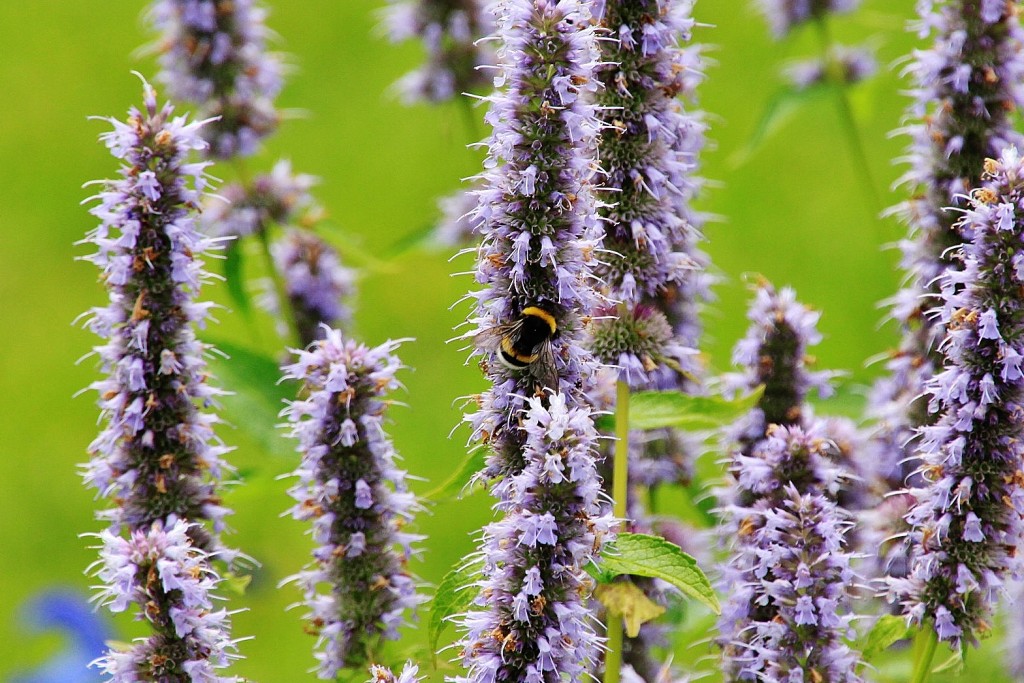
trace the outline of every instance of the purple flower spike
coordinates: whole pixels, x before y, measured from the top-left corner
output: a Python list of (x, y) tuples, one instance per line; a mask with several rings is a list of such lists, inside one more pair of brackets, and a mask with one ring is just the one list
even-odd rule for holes
[(209, 527), (194, 525), (189, 528), (196, 546), (208, 552), (222, 551), (217, 535), (228, 511), (221, 505), (215, 484), (228, 467), (220, 457), (228, 450), (213, 433), (216, 416), (201, 411), (219, 392), (206, 384), (206, 365), (202, 355), (208, 347), (196, 340), (194, 327), (204, 325), (211, 304), (196, 302), (200, 286), (207, 278), (201, 258), (212, 242), (195, 230), (195, 215), (206, 181), (204, 163), (188, 163), (189, 152), (206, 147), (200, 135), (202, 122), (188, 122), (184, 116), (173, 117), (170, 105), (158, 109), (154, 91), (146, 84), (144, 110), (131, 109), (127, 123), (111, 119), (114, 130), (100, 137), (122, 163), (120, 180), (106, 180), (91, 213), (102, 222), (87, 236), (99, 249), (87, 258), (100, 268), (111, 297), (109, 306), (93, 309), (87, 325), (107, 342), (95, 348), (109, 377), (94, 383), (106, 426), (89, 448), (92, 459), (84, 468), (85, 482), (118, 505), (100, 514), (115, 531), (148, 529), (152, 523), (172, 515), (190, 522), (209, 521)]
[[(596, 271), (607, 287), (609, 298), (627, 309), (618, 321), (596, 319), (594, 337), (616, 336), (621, 344), (658, 338), (638, 328), (632, 336), (606, 329), (653, 317), (668, 318), (665, 326), (677, 333), (677, 344), (694, 348), (699, 335), (698, 306), (708, 298), (707, 256), (697, 248), (703, 218), (690, 205), (704, 184), (695, 174), (706, 128), (700, 115), (685, 111), (677, 96), (695, 99), (695, 88), (703, 78), (700, 46), (680, 47), (680, 42), (690, 40), (692, 27), (691, 2), (674, 0), (649, 0), (637, 3), (608, 0), (603, 3), (602, 25), (617, 39), (602, 41), (602, 63), (597, 75), (603, 86), (597, 94), (603, 128), (599, 147), (601, 164), (607, 173), (601, 194), (600, 212), (606, 226), (601, 265)], [(663, 380), (675, 388), (683, 382), (664, 367), (656, 374), (648, 349), (616, 349), (603, 342), (594, 347), (599, 360), (619, 367), (632, 386), (648, 388)], [(676, 356), (676, 363), (692, 374), (701, 372), (692, 355)]]
[(820, 315), (796, 301), (795, 292), (788, 287), (777, 292), (770, 283), (761, 282), (756, 285), (755, 298), (748, 314), (751, 324), (746, 336), (738, 342), (733, 352), (733, 362), (742, 368), (741, 372), (724, 376), (726, 391), (750, 391), (764, 384), (764, 393), (758, 405), (745, 420), (738, 423), (734, 439), (742, 445), (745, 454), (751, 446), (764, 438), (769, 425), (799, 425), (803, 423), (805, 398), (812, 388), (823, 398), (831, 394), (829, 383), (831, 372), (811, 372), (807, 366), (807, 347), (818, 343), (821, 338), (816, 326)]
[(599, 511), (600, 481), (595, 470), (596, 433), (588, 408), (568, 406), (564, 394), (552, 394), (547, 401), (531, 397), (523, 419), (525, 469), (495, 485), (503, 518), (485, 527), (480, 557), (484, 566), (475, 608), (461, 618), (466, 633), (460, 644), (468, 674), (454, 678), (457, 683), (478, 683), (490, 681), (533, 682), (583, 681), (589, 677), (599, 645), (586, 598), (592, 586), (585, 568), (605, 539), (613, 521)]
[(718, 623), (726, 682), (760, 680), (773, 683), (812, 680), (852, 683), (862, 680), (855, 672), (860, 657), (843, 643), (851, 622), (849, 587), (854, 579), (847, 536), (852, 526), (851, 516), (834, 501), (843, 483), (842, 471), (831, 462), (835, 445), (824, 436), (820, 425), (809, 428), (771, 426), (767, 438), (755, 446), (749, 457), (737, 453), (731, 469), (736, 481), (732, 504), (725, 507), (725, 536), (734, 539), (733, 556), (723, 570), (722, 585), (729, 595)]
[(1006, 576), (1020, 571), (1019, 551), (1024, 502), (1020, 416), (1024, 397), (1024, 380), (1015, 364), (1024, 349), (1024, 326), (1020, 293), (1024, 280), (1021, 251), (1024, 246), (1024, 164), (1015, 148), (1010, 148), (998, 159), (985, 161), (985, 185), (971, 194), (971, 204), (956, 228), (972, 239), (951, 255), (962, 267), (947, 271), (940, 284), (944, 296), (937, 323), (948, 332), (939, 349), (946, 358), (944, 367), (927, 385), (930, 409), (939, 416), (935, 424), (922, 428), (920, 437), (922, 486), (911, 491), (917, 502), (907, 515), (914, 552), (910, 574), (906, 579), (889, 579), (890, 596), (899, 600), (909, 620), (919, 623), (929, 621), (941, 639), (958, 648), (963, 642), (975, 643), (989, 629), (994, 602)]
[(795, 27), (806, 22), (819, 18), (829, 13), (840, 13), (852, 11), (859, 6), (861, 0), (757, 0), (758, 7), (768, 20), (776, 38), (781, 38)]
[(203, 117), (220, 117), (205, 129), (204, 134), (210, 143), (209, 154), (222, 159), (251, 155), (257, 151), (259, 142), (276, 129), (280, 118), (272, 103), (282, 86), (282, 66), (278, 57), (265, 51), (268, 31), (264, 24), (266, 11), (253, 0), (158, 0), (152, 5), (150, 20), (161, 36), (157, 46), (160, 51), (161, 81), (166, 84), (172, 97), (198, 105)]
[(289, 492), (297, 502), (289, 511), (296, 519), (310, 521), (316, 546), (313, 565), (289, 579), (301, 586), (311, 626), (318, 636), (315, 654), (321, 679), (334, 679), (341, 669), (366, 665), (370, 649), (380, 638), (395, 639), (408, 611), (423, 601), (406, 566), (420, 537), (401, 530), (420, 507), (405, 484), (405, 472), (397, 468), (394, 447), (383, 428), (387, 400), (382, 397), (400, 386), (394, 374), (403, 366), (393, 352), (399, 344), (393, 341), (372, 349), (342, 337), (339, 331), (327, 328), (325, 338), (314, 343), (309, 351), (299, 351), (297, 362), (284, 368), (285, 378), (301, 380), (309, 397), (293, 402), (284, 412), (292, 424), (291, 435), (298, 440), (302, 461), (296, 472), (299, 482)]
[(879, 427), (875, 442), (879, 452), (875, 459), (887, 464), (890, 488), (899, 489), (914, 466), (918, 428), (932, 423), (924, 398), (925, 385), (943, 363), (937, 347), (946, 333), (938, 319), (926, 313), (939, 301), (942, 272), (959, 266), (948, 254), (965, 239), (954, 226), (959, 214), (946, 208), (966, 206), (965, 195), (980, 184), (985, 158), (996, 157), (1008, 144), (1024, 148), (1022, 139), (1012, 128), (1012, 113), (1024, 103), (1024, 35), (1013, 3), (951, 0), (919, 3), (920, 19), (913, 27), (922, 36), (934, 35), (932, 48), (915, 51), (906, 72), (912, 77), (914, 101), (908, 115), (914, 122), (901, 131), (912, 137), (907, 156), (910, 166), (902, 178), (914, 196), (898, 208), (908, 226), (910, 235), (901, 243), (902, 265), (910, 277), (908, 287), (893, 297), (892, 316), (903, 328), (902, 342), (887, 364), (888, 375), (874, 387), (869, 408)]
[[(599, 644), (587, 598), (592, 584), (583, 567), (600, 552), (612, 522), (597, 506), (602, 485), (596, 471), (597, 436), (585, 394), (597, 365), (582, 343), (582, 317), (593, 310), (597, 297), (592, 288), (592, 253), (599, 238), (593, 193), (597, 129), (591, 95), (597, 85), (591, 70), (598, 57), (588, 4), (577, 0), (511, 0), (500, 5), (501, 80), (508, 88), (491, 96), (487, 121), (494, 127), (471, 221), (483, 237), (475, 279), (484, 289), (470, 295), (478, 302), (470, 333), (493, 386), (479, 400), (479, 410), (467, 418), (481, 447), (492, 448), (480, 477), (489, 480), (501, 518), (483, 529), (479, 593), (472, 608), (460, 617), (462, 661), (468, 672), (454, 679), (460, 683), (576, 683), (589, 675)], [(517, 350), (510, 337), (527, 346)]]
[(289, 231), (271, 247), (274, 263), (283, 277), (302, 344), (307, 345), (314, 340), (323, 337), (324, 325), (332, 328), (343, 327), (351, 321), (351, 311), (344, 301), (353, 294), (355, 274), (352, 270), (341, 265), (340, 258), (336, 250), (313, 232), (294, 229)]
[(490, 12), (484, 10), (485, 0), (392, 0), (386, 12), (386, 21), (389, 34), (394, 43), (414, 37), (421, 38), (427, 53), (426, 64), (404, 76), (396, 85), (404, 101), (411, 103), (422, 100), (435, 103), (453, 99), (465, 93), (478, 93), (487, 90), (491, 83), (491, 78), (484, 68), (493, 58), (485, 43), (478, 42), (492, 30)]
[[(475, 280), (485, 288), (470, 295), (478, 304), (470, 323), (475, 328), (464, 336), (477, 341), (476, 353), (486, 357), (486, 373), (495, 389), (481, 398), (481, 410), (467, 417), (477, 438), (495, 447), (484, 474), (492, 478), (521, 471), (524, 432), (514, 425), (526, 408), (527, 398), (546, 390), (569, 395), (574, 406), (582, 402), (583, 383), (595, 372), (595, 361), (582, 344), (582, 316), (593, 311), (597, 298), (593, 290), (592, 253), (599, 237), (592, 184), (597, 168), (594, 158), (598, 123), (588, 99), (597, 85), (591, 69), (598, 56), (587, 5), (577, 0), (513, 0), (505, 4), (501, 23), (503, 80), (509, 84), (507, 90), (493, 94), (486, 118), (494, 127), (475, 208), (469, 217), (483, 237)], [(521, 319), (528, 308), (541, 309), (554, 325), (543, 358), (520, 369), (503, 362), (499, 347), (504, 327)]]
[(111, 525), (99, 535), (104, 547), (96, 574), (106, 582), (99, 599), (119, 613), (134, 602), (155, 633), (124, 652), (111, 651), (96, 664), (117, 683), (147, 680), (225, 682), (237, 680), (215, 674), (235, 656), (226, 611), (212, 609), (209, 593), (219, 581), (209, 562), (214, 557), (231, 562), (238, 554), (223, 547), (218, 537), (228, 510), (222, 506), (215, 484), (228, 467), (220, 457), (228, 450), (212, 432), (217, 416), (199, 411), (219, 392), (206, 385), (205, 346), (196, 339), (194, 327), (204, 324), (210, 306), (195, 299), (206, 277), (200, 257), (212, 244), (195, 229), (195, 214), (206, 184), (205, 163), (188, 163), (189, 152), (205, 148), (200, 123), (173, 116), (170, 105), (158, 109), (154, 90), (145, 83), (143, 110), (131, 109), (126, 123), (110, 119), (115, 129), (100, 137), (122, 163), (120, 180), (106, 180), (91, 213), (102, 221), (88, 236), (99, 250), (87, 258), (100, 268), (111, 297), (108, 307), (92, 309), (88, 326), (108, 342), (95, 348), (109, 377), (94, 383), (106, 426), (89, 448), (92, 458), (82, 472), (87, 483), (117, 504), (99, 515)]
[(166, 522), (156, 520), (150, 527), (133, 530), (126, 539), (107, 531), (96, 534), (102, 543), (96, 576), (104, 582), (97, 600), (115, 612), (123, 612), (132, 604), (138, 605), (141, 614), (155, 632), (151, 637), (138, 639), (128, 650), (111, 651), (92, 663), (113, 683), (134, 683), (138, 681), (233, 683), (242, 679), (217, 675), (217, 671), (239, 657), (236, 643), (230, 639), (230, 618), (226, 609), (215, 609), (213, 592), (221, 581), (210, 565), (211, 556), (193, 544), (194, 526), (171, 515)]
[(844, 85), (852, 85), (871, 77), (877, 72), (878, 65), (873, 51), (865, 47), (852, 47), (837, 45), (830, 48), (827, 61), (821, 58), (814, 58), (794, 61), (786, 66), (783, 73), (786, 79), (796, 90), (801, 91), (827, 82), (830, 77), (830, 70), (836, 70), (840, 82)]
[(270, 173), (255, 176), (249, 184), (233, 183), (219, 189), (217, 196), (208, 198), (205, 204), (201, 226), (204, 233), (214, 236), (240, 238), (265, 232), (273, 225), (294, 226), (305, 226), (316, 221), (322, 214), (309, 190), (319, 181), (315, 176), (293, 173), (289, 160), (279, 160)]

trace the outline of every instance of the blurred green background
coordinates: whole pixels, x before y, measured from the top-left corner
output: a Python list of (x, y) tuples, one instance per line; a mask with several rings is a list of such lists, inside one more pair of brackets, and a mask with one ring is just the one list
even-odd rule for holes
[[(91, 249), (73, 245), (94, 225), (82, 202), (85, 181), (112, 176), (117, 166), (95, 137), (107, 127), (88, 115), (119, 116), (140, 100), (140, 86), (130, 69), (154, 77), (154, 62), (137, 50), (152, 39), (142, 20), (143, 2), (54, 0), (25, 3), (0, 1), (0, 82), (6, 106), (0, 107), (0, 309), (3, 324), (0, 333), (0, 481), (0, 680), (43, 661), (62, 646), (59, 636), (26, 634), (18, 608), (28, 597), (52, 585), (86, 590), (92, 581), (82, 572), (97, 556), (80, 533), (97, 531), (96, 504), (75, 471), (98, 428), (92, 393), (72, 398), (98, 376), (93, 359), (75, 365), (97, 340), (71, 322), (81, 312), (106, 300), (93, 266), (74, 260)], [(464, 365), (465, 353), (444, 343), (467, 309), (448, 309), (472, 283), (449, 274), (471, 265), (441, 250), (396, 248), (424, 231), (436, 217), (435, 201), (477, 170), (479, 156), (465, 147), (483, 132), (482, 109), (475, 110), (478, 132), (471, 132), (457, 105), (404, 107), (388, 91), (393, 82), (422, 58), (418, 44), (389, 45), (380, 31), (381, 0), (272, 2), (269, 23), (294, 66), (279, 105), (296, 112), (249, 167), (267, 170), (278, 157), (290, 157), (296, 170), (323, 178), (316, 195), (331, 213), (332, 240), (354, 259), (352, 244), (383, 262), (364, 270), (357, 301), (355, 331), (367, 343), (414, 336), (402, 349), (407, 406), (394, 409), (393, 437), (422, 493), (444, 480), (465, 455), (466, 430), (448, 436), (461, 417), (454, 400), (483, 387), (478, 370)], [(863, 388), (880, 369), (864, 362), (894, 344), (894, 328), (880, 325), (878, 302), (896, 291), (896, 252), (881, 248), (904, 234), (893, 221), (882, 221), (859, 185), (833, 96), (812, 97), (741, 163), (736, 162), (780, 86), (779, 65), (788, 58), (818, 53), (817, 36), (807, 29), (778, 44), (746, 0), (699, 0), (697, 40), (712, 46), (701, 106), (708, 112), (713, 146), (704, 156), (704, 175), (713, 181), (701, 208), (720, 217), (707, 228), (709, 254), (721, 276), (717, 305), (707, 314), (705, 350), (713, 368), (728, 367), (730, 347), (745, 329), (746, 273), (762, 273), (780, 285), (792, 284), (804, 301), (823, 311), (820, 366), (848, 372), (835, 410), (855, 415)], [(279, 516), (290, 504), (278, 475), (295, 467), (289, 444), (270, 454), (240, 430), (224, 428), (223, 438), (239, 448), (231, 457), (246, 479), (226, 496), (235, 530), (230, 542), (263, 563), (235, 619), (235, 636), (253, 635), (235, 672), (263, 681), (312, 681), (311, 637), (303, 634), (298, 612), (282, 612), (299, 594), (276, 584), (307, 561), (309, 546), (302, 524)], [(906, 141), (887, 137), (899, 124), (907, 101), (892, 64), (915, 44), (904, 28), (914, 2), (872, 0), (855, 14), (835, 18), (831, 28), (843, 43), (868, 39), (879, 49), (880, 75), (850, 91), (875, 183), (887, 206), (903, 197), (888, 187), (901, 171), (892, 162)], [(418, 522), (429, 538), (418, 574), (433, 583), (470, 550), (475, 530), (488, 518), (488, 499), (478, 494), (468, 500), (440, 503)], [(206, 338), (233, 341), (275, 356), (279, 346), (269, 321), (262, 319), (254, 335), (231, 310), (221, 310)], [(204, 296), (227, 304), (226, 292), (220, 285), (207, 288)], [(424, 628), (409, 634), (407, 643), (425, 650)], [(972, 657), (974, 672), (997, 666), (992, 658)], [(230, 169), (213, 168), (213, 175), (230, 179)], [(119, 621), (124, 638), (132, 624)]]

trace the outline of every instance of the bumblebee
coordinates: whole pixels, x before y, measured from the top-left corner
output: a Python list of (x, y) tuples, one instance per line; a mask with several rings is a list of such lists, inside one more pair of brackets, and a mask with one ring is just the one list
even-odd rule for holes
[(540, 305), (535, 304), (524, 308), (516, 319), (509, 323), (480, 332), (474, 339), (476, 346), (496, 353), (498, 360), (509, 369), (525, 370), (543, 386), (553, 389), (557, 388), (557, 374), (551, 342), (558, 334), (557, 321), (553, 313)]

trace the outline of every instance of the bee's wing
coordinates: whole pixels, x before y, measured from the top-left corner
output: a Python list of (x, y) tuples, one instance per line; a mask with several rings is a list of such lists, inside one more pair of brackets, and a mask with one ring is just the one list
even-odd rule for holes
[(530, 366), (530, 373), (535, 378), (545, 387), (557, 392), (558, 390), (558, 375), (551, 340), (549, 339), (543, 342), (537, 350), (537, 358)]
[(482, 330), (473, 336), (473, 345), (478, 348), (490, 352), (494, 352), (500, 349), (501, 341), (507, 336), (515, 336), (520, 334), (522, 326), (522, 320), (518, 319), (509, 323), (492, 327)]

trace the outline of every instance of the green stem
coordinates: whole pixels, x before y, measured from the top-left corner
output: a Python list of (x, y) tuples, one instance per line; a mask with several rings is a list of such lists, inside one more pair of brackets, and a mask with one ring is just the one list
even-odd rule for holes
[(909, 683), (925, 683), (931, 673), (932, 663), (938, 642), (938, 636), (933, 626), (930, 622), (926, 622), (917, 637), (916, 644), (920, 644), (920, 651), (916, 659), (913, 673)]
[(847, 90), (847, 84), (839, 70), (840, 65), (832, 56), (833, 43), (826, 19), (820, 14), (815, 21), (821, 43), (822, 57), (828, 79), (834, 85), (837, 95), (837, 103), (841, 124), (853, 155), (857, 178), (874, 211), (872, 218), (873, 220), (884, 208), (876, 187), (860, 133), (854, 117)]
[[(612, 494), (613, 500), (613, 513), (616, 518), (625, 521), (627, 517), (629, 430), (628, 416), (630, 395), (628, 383), (620, 379), (616, 386), (615, 448), (614, 448)], [(622, 664), (624, 633), (622, 616), (609, 612), (608, 616), (604, 679), (604, 683), (619, 683)]]
[[(285, 283), (275, 264), (270, 248), (269, 235), (269, 224), (256, 231), (261, 247), (266, 269), (272, 282), (279, 305), (280, 314), (284, 321), (288, 331), (285, 341), (298, 348), (302, 346), (301, 338)], [(242, 159), (236, 157), (234, 161), (234, 167), (241, 183), (249, 192), (250, 176)]]

